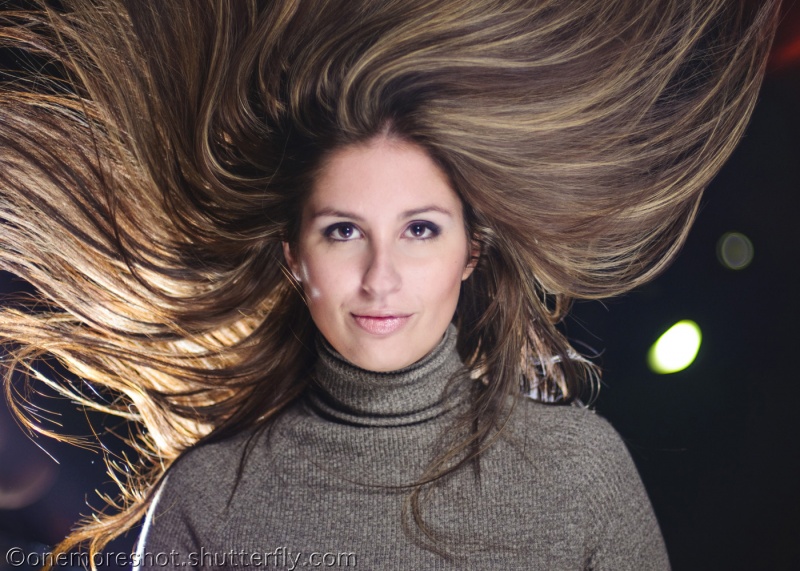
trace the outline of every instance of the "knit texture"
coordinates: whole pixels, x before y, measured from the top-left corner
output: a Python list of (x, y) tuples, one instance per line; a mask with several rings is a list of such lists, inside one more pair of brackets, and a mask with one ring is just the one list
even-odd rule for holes
[(293, 569), (299, 567), (423, 570), (431, 569), (646, 570), (670, 569), (666, 552), (649, 500), (626, 448), (612, 426), (595, 414), (582, 408), (546, 406), (527, 399), (520, 401), (494, 445), (481, 456), (479, 471), (469, 466), (426, 487), (422, 507), (423, 520), (438, 538), (435, 548), (405, 510), (410, 484), (416, 482), (434, 455), (447, 441), (449, 427), (469, 400), (471, 380), (464, 370), (456, 350), (456, 331), (451, 325), (441, 343), (422, 360), (405, 369), (389, 373), (370, 372), (355, 367), (321, 340), (315, 377), (308, 392), (266, 430), (195, 448), (176, 463), (148, 516), (138, 550), (144, 567), (253, 567)]

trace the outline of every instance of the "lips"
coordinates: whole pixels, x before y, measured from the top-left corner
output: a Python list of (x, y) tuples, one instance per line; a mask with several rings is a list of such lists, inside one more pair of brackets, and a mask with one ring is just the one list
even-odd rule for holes
[(354, 321), (360, 328), (374, 335), (388, 335), (397, 331), (403, 327), (411, 317), (410, 315), (359, 315), (353, 314)]

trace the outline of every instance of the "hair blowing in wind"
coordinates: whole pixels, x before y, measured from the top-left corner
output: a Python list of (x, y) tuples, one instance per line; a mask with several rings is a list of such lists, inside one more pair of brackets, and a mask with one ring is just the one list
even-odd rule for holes
[[(86, 407), (129, 419), (137, 430), (130, 442), (139, 453), (126, 472), (117, 470), (122, 495), (111, 508), (82, 523), (58, 548), (64, 551), (86, 541), (96, 551), (142, 518), (158, 481), (181, 453), (202, 440), (220, 439), (267, 423), (303, 391), (313, 359), (314, 327), (297, 286), (285, 267), (280, 243), (296, 239), (299, 213), (320, 164), (331, 151), (387, 131), (426, 150), (448, 176), (464, 204), (468, 230), (480, 246), (480, 261), (464, 287), (456, 314), (459, 352), (470, 369), (480, 374), (464, 440), (455, 441), (422, 479), (428, 482), (477, 455), (501, 426), (508, 396), (533, 391), (568, 404), (592, 391), (590, 369), (556, 328), (572, 300), (615, 296), (649, 280), (667, 265), (683, 243), (705, 187), (737, 144), (754, 106), (777, 17), (778, 1), (682, 0), (481, 0), (318, 0), (150, 2), (65, 0), (30, 10), (0, 12), (0, 46), (15, 64), (0, 75), (0, 267), (35, 286), (34, 297), (7, 301), (0, 310), (0, 333), (7, 400), (29, 429), (54, 436), (48, 426), (26, 412), (19, 377), (49, 386)], [(102, 399), (64, 379), (47, 377), (34, 366), (41, 358), (53, 358), (106, 397)], [(421, 527), (418, 487), (414, 488), (414, 519)]]

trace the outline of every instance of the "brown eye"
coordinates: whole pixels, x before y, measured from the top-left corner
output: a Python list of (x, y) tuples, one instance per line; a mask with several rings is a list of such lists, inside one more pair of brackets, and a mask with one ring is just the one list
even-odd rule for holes
[(347, 241), (359, 238), (361, 234), (357, 227), (350, 223), (337, 223), (326, 228), (324, 234), (327, 239), (334, 241)]
[(414, 222), (408, 226), (406, 233), (413, 238), (423, 240), (434, 238), (440, 234), (440, 230), (438, 226), (429, 222)]

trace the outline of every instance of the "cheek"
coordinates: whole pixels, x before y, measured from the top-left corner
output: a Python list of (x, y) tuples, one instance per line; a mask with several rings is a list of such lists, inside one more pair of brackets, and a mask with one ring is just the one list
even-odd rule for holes
[(330, 311), (341, 305), (349, 293), (357, 284), (353, 283), (355, 273), (349, 265), (331, 255), (302, 256), (299, 262), (299, 269), (302, 285), (311, 311)]
[(440, 304), (442, 310), (449, 310), (458, 300), (464, 267), (457, 255), (444, 258), (439, 258), (423, 265), (419, 265), (409, 273), (411, 278), (407, 283), (417, 291), (419, 297), (426, 300), (436, 310)]
[(302, 284), (304, 292), (308, 300), (314, 300), (323, 297), (323, 293), (320, 289), (318, 284), (326, 283), (326, 280), (318, 277), (319, 271), (303, 259), (299, 264), (299, 277)]

